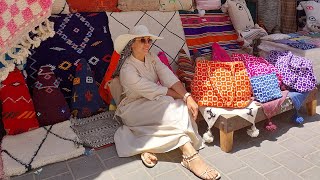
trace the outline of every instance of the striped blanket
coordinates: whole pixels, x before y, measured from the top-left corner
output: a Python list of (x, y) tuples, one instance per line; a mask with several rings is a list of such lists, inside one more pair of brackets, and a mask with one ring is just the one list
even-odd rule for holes
[(193, 55), (193, 50), (196, 49), (204, 56), (209, 57), (211, 56), (212, 49), (211, 47), (213, 42), (216, 42), (226, 50), (237, 50), (240, 48), (237, 41), (238, 36), (235, 31), (228, 15), (224, 13), (220, 12), (214, 12), (208, 11), (205, 15), (201, 17), (197, 14), (184, 11), (179, 11), (185, 35), (187, 45), (189, 49), (190, 55)]

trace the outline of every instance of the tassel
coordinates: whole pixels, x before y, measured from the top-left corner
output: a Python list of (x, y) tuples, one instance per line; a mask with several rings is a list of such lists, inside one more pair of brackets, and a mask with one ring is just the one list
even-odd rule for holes
[(221, 6), (221, 11), (224, 13), (228, 12), (228, 7), (227, 3), (229, 2), (224, 2), (226, 3)]
[(295, 123), (298, 124), (302, 124), (304, 122), (304, 118), (299, 115), (297, 111), (293, 116), (293, 118), (292, 118)]
[(47, 29), (49, 33), (49, 37), (53, 37), (55, 34), (54, 27), (54, 23), (49, 21), (47, 18), (45, 21)]
[(5, 56), (3, 54), (0, 58), (0, 63), (2, 63), (5, 67), (6, 68), (1, 68), (0, 73), (0, 82), (5, 80), (8, 76), (9, 73), (14, 70), (15, 66), (13, 63), (9, 63), (5, 60)]
[[(9, 51), (8, 50), (8, 54), (12, 59), (13, 57), (14, 63), (19, 64), (25, 64), (26, 60), (26, 59), (31, 53), (28, 49), (23, 46), (19, 45), (16, 46)], [(14, 52), (18, 49), (20, 50), (18, 52)]]
[(206, 143), (212, 143), (214, 139), (214, 135), (213, 137), (211, 130), (209, 129), (203, 134), (203, 138)]
[(29, 35), (26, 35), (26, 37), (27, 41), (31, 44), (31, 48), (33, 49), (39, 47), (41, 43), (41, 39), (38, 37), (34, 37), (32, 40)]
[(204, 11), (206, 10), (198, 9), (198, 13), (200, 17), (204, 16), (206, 12)]
[(256, 125), (252, 125), (251, 129), (247, 129), (247, 134), (251, 137), (257, 137), (259, 134), (259, 130), (254, 126)]
[(273, 123), (270, 118), (269, 120), (268, 118), (268, 120), (265, 124), (265, 129), (269, 131), (273, 131), (277, 129), (277, 126), (274, 124)]
[(20, 44), (27, 49), (30, 49), (31, 48), (31, 44), (26, 38), (25, 36), (22, 41), (21, 40)]
[(296, 9), (300, 11), (301, 10), (303, 10), (303, 8), (300, 3), (299, 4)]

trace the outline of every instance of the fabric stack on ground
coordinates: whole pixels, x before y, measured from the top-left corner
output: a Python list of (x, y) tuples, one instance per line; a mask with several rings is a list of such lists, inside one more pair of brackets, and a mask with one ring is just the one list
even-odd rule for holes
[(78, 139), (77, 135), (73, 131), (70, 126), (71, 125), (70, 121), (65, 121), (60, 123), (50, 126), (43, 127), (32, 131), (17, 135), (13, 136), (5, 136), (2, 141), (1, 148), (2, 146), (1, 154), (3, 162), (3, 167), (5, 175), (8, 176), (20, 175), (28, 171), (45, 165), (70, 159), (71, 158), (77, 157), (83, 154), (85, 150)]
[(98, 84), (102, 81), (105, 72), (109, 64), (112, 52), (113, 52), (113, 44), (109, 30), (108, 22), (108, 18), (104, 11), (101, 13), (78, 13), (62, 15), (52, 15), (50, 18), (55, 24), (56, 35), (52, 38), (42, 43), (40, 47), (35, 50), (31, 51), (32, 54), (28, 57), (26, 69), (28, 75), (27, 80), (29, 88), (32, 88), (34, 84), (39, 68), (44, 65), (48, 65), (52, 67), (57, 78), (57, 79), (61, 81), (59, 86), (67, 101), (69, 104), (72, 93), (72, 84), (74, 77), (76, 67), (81, 58), (86, 59), (91, 68), (94, 73), (94, 77)]
[(114, 143), (114, 135), (115, 131), (119, 128), (121, 124), (119, 118), (114, 115), (114, 111), (107, 111), (109, 112), (104, 112), (87, 118), (77, 119), (71, 119), (72, 126), (71, 126), (80, 139), (84, 144), (86, 146), (96, 148), (101, 147), (108, 144)]

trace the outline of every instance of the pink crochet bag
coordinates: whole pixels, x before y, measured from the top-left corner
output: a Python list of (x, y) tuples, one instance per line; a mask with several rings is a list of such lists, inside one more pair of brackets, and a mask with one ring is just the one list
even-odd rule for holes
[(281, 88), (282, 81), (282, 77), (277, 68), (273, 65), (261, 57), (257, 57), (247, 54), (241, 54), (234, 53), (231, 57), (232, 61), (243, 61), (247, 70), (249, 77), (251, 78), (256, 76), (269, 74), (275, 72), (278, 79), (278, 82)]

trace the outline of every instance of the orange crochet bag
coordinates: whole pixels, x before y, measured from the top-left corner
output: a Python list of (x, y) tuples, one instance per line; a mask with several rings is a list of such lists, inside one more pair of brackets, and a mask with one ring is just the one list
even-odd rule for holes
[(240, 61), (230, 62), (217, 62), (205, 60), (198, 60), (196, 64), (195, 74), (193, 80), (191, 84), (191, 92), (192, 96), (198, 104), (200, 106), (220, 107), (229, 108), (244, 108), (248, 106), (251, 100), (252, 88), (251, 90), (250, 80), (247, 73), (244, 63)]

